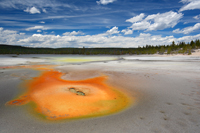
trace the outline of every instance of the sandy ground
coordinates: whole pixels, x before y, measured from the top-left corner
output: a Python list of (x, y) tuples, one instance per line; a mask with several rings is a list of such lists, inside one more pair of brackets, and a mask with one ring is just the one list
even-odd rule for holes
[(192, 53), (192, 56), (200, 56), (200, 49), (196, 49), (198, 50), (194, 50), (196, 51)]
[[(77, 80), (94, 77), (104, 74), (109, 77), (107, 83), (117, 87), (126, 92), (131, 97), (137, 99), (133, 102), (132, 106), (122, 112), (107, 116), (85, 119), (62, 122), (44, 122), (30, 114), (26, 106), (10, 107), (5, 106), (6, 102), (12, 99), (24, 89), (19, 87), (20, 83), (27, 79), (37, 76), (39, 73), (36, 71), (28, 69), (0, 69), (0, 133), (17, 132), (45, 132), (60, 133), (64, 132), (71, 133), (79, 133), (83, 132), (92, 133), (100, 133), (104, 132), (119, 133), (123, 132), (130, 133), (198, 133), (200, 129), (200, 56), (182, 56), (181, 55), (164, 57), (160, 56), (125, 56), (115, 57), (112, 59), (120, 58), (120, 60), (110, 60), (105, 61), (103, 56), (102, 61), (81, 63), (66, 63), (68, 62), (59, 63), (59, 65), (56, 69), (66, 74), (61, 78), (71, 80)], [(38, 62), (29, 55), (28, 59), (25, 57), (0, 57), (1, 58), (15, 58), (16, 64), (17, 65), (21, 64), (20, 60), (23, 60), (22, 64), (30, 64), (30, 58), (36, 62)], [(37, 59), (42, 64), (51, 62), (48, 58), (41, 55)], [(4, 61), (0, 66), (7, 66)], [(27, 59), (29, 62), (23, 61)]]

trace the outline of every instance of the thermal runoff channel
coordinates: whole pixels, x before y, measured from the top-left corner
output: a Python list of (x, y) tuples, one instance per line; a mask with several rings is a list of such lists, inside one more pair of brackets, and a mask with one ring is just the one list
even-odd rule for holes
[(78, 118), (83, 118), (101, 116), (111, 114), (122, 110), (127, 107), (130, 103), (130, 99), (122, 92), (115, 88), (111, 86), (106, 84), (107, 76), (102, 76), (83, 80), (75, 81), (71, 81), (62, 79), (61, 76), (64, 74), (51, 68), (47, 68), (43, 67), (37, 67), (36, 69), (41, 71), (40, 76), (33, 78), (26, 83), (26, 92), (22, 94), (16, 99), (10, 101), (6, 103), (7, 106), (14, 105), (18, 106), (27, 104), (32, 103), (35, 105), (34, 110), (38, 113), (42, 114), (46, 119), (51, 120), (56, 120)]

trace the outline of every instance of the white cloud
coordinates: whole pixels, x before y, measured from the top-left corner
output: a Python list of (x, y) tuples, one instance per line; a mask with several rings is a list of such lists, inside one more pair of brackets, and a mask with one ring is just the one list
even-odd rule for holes
[(42, 9), (43, 12), (46, 13), (47, 13), (46, 9)]
[(76, 32), (77, 31), (73, 31), (71, 32), (66, 32), (62, 34), (65, 36), (71, 36), (80, 35), (84, 35), (84, 33), (80, 31)]
[(4, 30), (1, 26), (0, 29), (0, 44), (9, 44), (16, 45), (16, 43), (19, 39), (23, 39), (23, 38), (25, 34), (26, 33), (18, 33), (17, 31), (9, 30)]
[(92, 35), (76, 36), (68, 36), (62, 35), (64, 36), (54, 35), (50, 35), (34, 34), (31, 36), (26, 36), (25, 37), (23, 33), (17, 33), (17, 31), (8, 30), (4, 30), (4, 29), (0, 27), (0, 43), (3, 44), (22, 45), (22, 46), (43, 47), (55, 47), (53, 48), (62, 47), (84, 47), (82, 46), (89, 47), (132, 47), (145, 46), (146, 44), (151, 45), (164, 45), (171, 44), (172, 41), (178, 42), (182, 41), (189, 42), (192, 40), (195, 40), (200, 38), (200, 34), (199, 34), (192, 36), (186, 36), (178, 38), (176, 38), (173, 36), (168, 36), (164, 37), (160, 35), (152, 35), (148, 33), (146, 34), (142, 33), (138, 36), (134, 37), (129, 37), (123, 36), (119, 34), (115, 36), (108, 36), (106, 32), (101, 34)]
[[(126, 22), (130, 22), (133, 23), (132, 26), (128, 27), (128, 29), (137, 30), (144, 30), (149, 31), (158, 30), (162, 30), (168, 28), (173, 28), (179, 21), (183, 16), (183, 14), (182, 13), (172, 12), (174, 11), (171, 11), (160, 14), (160, 13), (149, 15), (144, 19), (143, 20), (144, 14), (141, 13), (141, 14), (137, 16), (130, 19), (126, 20)], [(124, 34), (125, 33), (127, 32), (124, 32), (129, 30), (123, 30)], [(130, 30), (129, 33), (131, 33)]]
[(29, 7), (25, 10), (24, 11), (29, 13), (32, 14), (41, 13), (40, 10), (34, 7), (30, 8)]
[(187, 10), (189, 10), (200, 9), (200, 0), (181, 0), (180, 2), (187, 4), (180, 8), (182, 9), (178, 10), (181, 12)]
[(149, 23), (151, 22), (144, 21), (140, 21), (142, 22), (138, 22), (131, 24), (133, 25), (129, 27), (132, 28), (133, 32), (135, 30), (144, 30), (149, 28), (151, 24)]
[[(144, 19), (147, 21), (153, 19), (157, 17), (157, 15), (160, 15), (160, 13), (156, 14), (149, 15)], [(167, 11), (166, 13), (168, 13)]]
[(160, 14), (160, 13), (148, 16), (146, 19), (146, 20), (150, 22), (151, 21), (155, 22), (154, 23), (150, 25), (148, 29), (147, 29), (148, 31), (157, 30), (162, 30), (168, 28), (173, 28), (179, 21), (183, 16), (183, 14), (182, 13), (172, 12), (174, 11), (170, 11), (165, 13)]
[(178, 29), (173, 30), (174, 33), (179, 33), (188, 34), (196, 30), (200, 29), (200, 23), (198, 23), (193, 26), (187, 27), (183, 29), (182, 30)]
[[(3, 8), (13, 8), (23, 10), (27, 8), (28, 7), (36, 7), (41, 10), (44, 9), (48, 8), (52, 8), (55, 12), (55, 10), (60, 10), (61, 8), (59, 7), (63, 7), (72, 9), (76, 10), (80, 8), (74, 5), (70, 5), (64, 2), (53, 0), (0, 0), (0, 7)], [(29, 11), (28, 9), (27, 11)]]
[(133, 31), (129, 29), (125, 29), (120, 32), (122, 32), (126, 35), (131, 34), (133, 34)]
[(41, 30), (37, 30), (37, 32), (43, 32)]
[(20, 35), (25, 35), (25, 33), (20, 33)]
[(26, 27), (26, 31), (35, 30), (41, 29), (42, 30), (46, 30), (49, 29), (44, 27), (44, 26), (36, 26), (27, 28)]
[(40, 23), (44, 24), (45, 22), (44, 21), (40, 21)]
[(127, 20), (125, 21), (127, 22), (131, 22), (132, 23), (140, 21), (144, 18), (145, 14), (143, 13), (141, 13), (141, 14)]
[[(17, 32), (18, 31), (8, 30), (4, 30), (3, 33), (7, 35), (10, 34), (16, 34)], [(2, 30), (3, 30), (3, 29), (2, 28)]]
[(176, 38), (173, 36), (169, 36), (163, 37), (160, 35), (154, 35), (141, 33), (139, 36), (133, 37), (125, 37), (120, 35), (116, 36), (107, 36), (104, 34), (91, 35), (79, 36), (69, 36), (49, 35), (35, 34), (31, 36), (24, 39), (21, 39), (17, 42), (22, 45), (25, 44), (29, 44), (30, 46), (41, 47), (84, 47), (82, 46), (89, 47), (132, 47), (145, 46), (146, 44), (151, 45), (164, 45), (171, 44), (172, 41), (178, 42), (183, 41), (188, 42), (192, 40), (198, 39), (200, 38), (200, 34), (193, 36), (186, 36), (178, 38)]
[(192, 17), (197, 20), (200, 19), (200, 14), (199, 15)]
[(196, 34), (198, 35), (190, 36), (182, 36), (184, 37), (174, 39), (176, 43), (177, 42), (182, 42), (182, 41), (186, 42), (190, 42), (192, 40), (196, 40), (200, 38), (200, 34)]
[(97, 4), (101, 4), (106, 5), (110, 3), (112, 3), (117, 0), (99, 0), (101, 1), (97, 1), (96, 0)]
[(121, 31), (118, 31), (118, 27), (114, 26), (116, 27), (114, 27), (106, 32), (106, 34), (112, 35), (113, 34), (117, 34)]

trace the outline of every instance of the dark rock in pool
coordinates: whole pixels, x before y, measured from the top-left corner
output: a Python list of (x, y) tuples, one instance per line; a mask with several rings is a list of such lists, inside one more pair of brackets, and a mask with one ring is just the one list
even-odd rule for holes
[(18, 101), (13, 101), (13, 103), (18, 103)]
[(85, 93), (81, 92), (82, 91), (77, 91), (77, 95), (80, 95), (85, 96)]
[(73, 93), (77, 93), (78, 92), (74, 89), (76, 88), (69, 88), (69, 91)]

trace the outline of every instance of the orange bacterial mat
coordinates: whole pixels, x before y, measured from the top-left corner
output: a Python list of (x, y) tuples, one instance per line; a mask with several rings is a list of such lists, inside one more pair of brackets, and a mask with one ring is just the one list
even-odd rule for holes
[(38, 70), (42, 69), (42, 72), (40, 76), (32, 79), (28, 81), (27, 86), (27, 91), (17, 99), (7, 102), (6, 105), (22, 105), (27, 104), (32, 101), (36, 106), (35, 111), (45, 116), (46, 119), (53, 120), (67, 119), (76, 118), (84, 118), (97, 116), (101, 116), (111, 114), (119, 111), (129, 106), (130, 100), (126, 95), (113, 87), (106, 84), (105, 81), (107, 77), (106, 76), (102, 76), (94, 78), (77, 81), (72, 81), (61, 79), (62, 73), (54, 70), (46, 68), (46, 69), (37, 67)]

